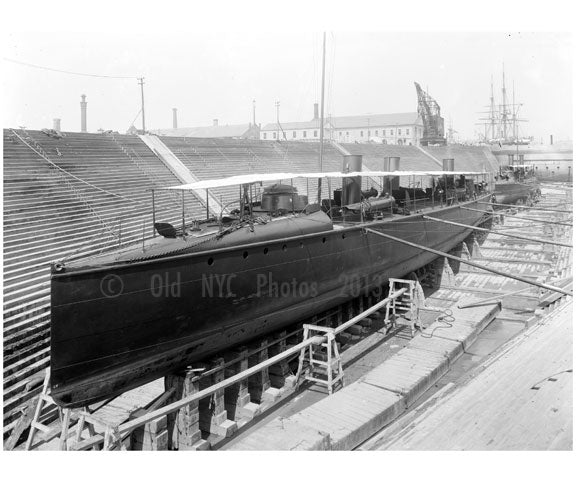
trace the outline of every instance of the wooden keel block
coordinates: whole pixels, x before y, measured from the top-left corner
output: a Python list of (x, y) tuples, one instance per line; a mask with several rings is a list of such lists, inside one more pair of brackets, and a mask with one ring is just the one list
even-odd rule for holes
[(354, 335), (358, 336), (362, 335), (365, 331), (363, 327), (359, 325), (354, 325), (349, 328), (346, 331), (352, 335)]
[[(248, 389), (250, 394), (251, 402), (259, 404), (263, 402), (263, 395), (271, 386), (269, 376), (269, 370), (266, 368), (248, 378)], [(251, 346), (249, 351), (253, 351), (256, 349), (260, 348), (259, 352), (249, 357), (249, 368), (265, 361), (268, 359), (268, 339), (264, 339), (256, 345)]]
[(473, 238), (471, 254), (472, 258), (482, 258), (483, 256), (481, 252), (480, 246), (478, 242), (476, 237)]
[(442, 257), (437, 259), (434, 263), (436, 274), (436, 284), (441, 287), (455, 287), (455, 276), (451, 266), (450, 265), (447, 258)]
[[(269, 376), (272, 387), (280, 389), (284, 387), (286, 379), (291, 373), (287, 359), (284, 359), (278, 363), (269, 367)], [(272, 357), (286, 350), (286, 331), (283, 331), (276, 334), (274, 337), (275, 344), (269, 347), (269, 356)]]
[[(202, 441), (199, 425), (199, 402), (192, 402), (176, 412), (167, 415), (167, 448), (178, 450), (195, 450), (195, 446)], [(165, 379), (165, 386), (166, 390), (174, 388), (175, 391), (168, 403), (179, 400), (187, 396), (199, 391), (199, 379), (192, 370), (169, 375)]]
[[(228, 419), (227, 412), (225, 408), (224, 388), (217, 391), (210, 396), (200, 400), (198, 408), (199, 410), (199, 422), (200, 430), (217, 436), (228, 437), (232, 435), (238, 428), (236, 422)], [(210, 369), (220, 368), (211, 375), (200, 379), (200, 389), (204, 389), (223, 381), (225, 377), (224, 362), (224, 358), (217, 358), (212, 360)]]
[[(237, 383), (224, 389), (225, 408), (229, 419), (237, 422), (243, 419), (250, 420), (259, 413), (258, 406), (250, 402), (250, 394), (248, 388), (248, 380), (244, 379)], [(246, 347), (242, 347), (236, 350), (228, 352), (226, 357), (229, 359), (239, 359), (238, 362), (226, 368), (225, 373), (227, 378), (245, 370), (248, 369), (248, 351)], [(247, 405), (251, 405), (248, 409), (244, 410)]]
[(358, 322), (358, 325), (364, 328), (368, 328), (372, 326), (373, 322), (371, 318), (370, 317), (366, 317), (368, 318), (363, 319)]

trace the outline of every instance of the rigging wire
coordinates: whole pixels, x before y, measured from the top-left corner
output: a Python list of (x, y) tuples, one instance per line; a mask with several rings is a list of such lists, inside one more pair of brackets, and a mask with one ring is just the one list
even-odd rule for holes
[(33, 68), (72, 75), (100, 78), (117, 79), (139, 79), (135, 76), (116, 76), (96, 74), (92, 74), (76, 72), (42, 66), (26, 62), (19, 61), (14, 59), (3, 57), (3, 60), (9, 62)]

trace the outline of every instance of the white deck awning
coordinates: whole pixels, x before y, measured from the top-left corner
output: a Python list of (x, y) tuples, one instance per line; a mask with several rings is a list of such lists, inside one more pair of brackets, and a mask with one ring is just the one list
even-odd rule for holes
[(204, 180), (193, 183), (167, 187), (159, 189), (178, 190), (187, 190), (206, 189), (257, 183), (284, 180), (303, 178), (314, 179), (339, 178), (362, 177), (409, 176), (458, 176), (463, 175), (468, 176), (489, 174), (485, 172), (459, 171), (368, 171), (344, 173), (335, 171), (336, 172), (325, 172), (291, 173), (286, 172), (278, 173), (268, 173), (244, 175), (227, 177), (218, 179)]

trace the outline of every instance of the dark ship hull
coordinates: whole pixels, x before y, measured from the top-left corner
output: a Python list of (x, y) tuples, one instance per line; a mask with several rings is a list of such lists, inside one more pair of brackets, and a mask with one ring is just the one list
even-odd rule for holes
[(507, 182), (497, 182), (495, 185), (494, 194), (496, 199), (496, 203), (501, 204), (515, 204), (520, 201), (525, 202), (535, 195), (538, 188), (537, 184), (533, 183)]
[[(76, 407), (110, 397), (164, 375), (168, 372), (309, 317), (359, 295), (362, 291), (380, 287), (391, 277), (402, 277), (436, 258), (433, 254), (393, 242), (364, 231), (361, 225), (333, 228), (329, 218), (320, 212), (329, 222), (319, 222), (315, 232), (274, 239), (252, 238), (246, 229), (238, 233), (236, 241), (245, 239), (244, 243), (206, 250), (101, 266), (80, 266), (52, 274), (51, 369), (52, 396), (61, 406)], [(372, 229), (443, 251), (448, 251), (463, 241), (472, 230), (423, 219), (422, 213), (363, 224)], [(483, 222), (485, 214), (452, 206), (425, 212), (434, 216), (473, 226)], [(490, 200), (487, 195), (463, 204), (486, 211), (485, 205), (476, 202)]]

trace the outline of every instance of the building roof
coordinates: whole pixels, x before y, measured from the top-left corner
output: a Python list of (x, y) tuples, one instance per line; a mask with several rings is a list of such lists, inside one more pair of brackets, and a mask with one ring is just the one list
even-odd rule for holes
[(334, 128), (350, 128), (373, 127), (391, 126), (398, 125), (412, 125), (417, 123), (422, 124), (417, 112), (411, 112), (409, 113), (402, 113), (382, 114), (366, 115), (350, 116), (332, 117), (330, 120)]
[[(262, 131), (290, 130), (307, 129), (312, 129), (320, 127), (320, 119), (315, 119), (311, 121), (299, 122), (281, 122), (279, 128), (277, 123), (270, 123), (265, 125), (261, 130)], [(327, 120), (324, 127), (329, 127)]]
[[(344, 128), (383, 127), (401, 125), (406, 125), (423, 124), (417, 112), (410, 112), (408, 113), (376, 114), (349, 116), (330, 117), (326, 118), (325, 128), (343, 129)], [(320, 119), (312, 119), (314, 120), (303, 122), (291, 122), (285, 123), (281, 122), (280, 125), (283, 130), (294, 130), (319, 128), (320, 124)], [(261, 131), (276, 131), (278, 128), (276, 123), (271, 123), (264, 126)]]
[(198, 127), (188, 127), (172, 129), (160, 129), (151, 131), (152, 133), (165, 136), (188, 137), (216, 138), (227, 137), (240, 137), (246, 134), (251, 128), (251, 124), (242, 124), (238, 125), (225, 125)]

